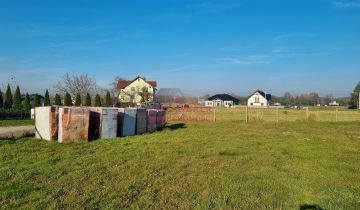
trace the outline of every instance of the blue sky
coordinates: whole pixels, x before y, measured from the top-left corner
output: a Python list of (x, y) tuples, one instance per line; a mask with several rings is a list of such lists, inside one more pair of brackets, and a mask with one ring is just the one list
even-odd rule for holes
[(258, 88), (277, 95), (282, 95), (286, 90), (297, 94), (316, 90), (322, 95), (348, 96), (360, 78), (360, 0), (240, 0), (236, 1), (214, 0), (128, 0), (111, 1), (75, 0), (48, 1), (30, 0), (1, 0), (0, 5), (0, 86), (2, 90), (8, 82), (19, 84), (23, 91), (40, 92), (52, 87), (65, 72), (86, 73), (95, 78), (100, 86), (107, 87), (116, 75), (131, 79), (140, 74), (148, 79), (158, 81), (159, 87), (178, 87), (189, 93), (196, 95), (227, 92), (247, 95)]

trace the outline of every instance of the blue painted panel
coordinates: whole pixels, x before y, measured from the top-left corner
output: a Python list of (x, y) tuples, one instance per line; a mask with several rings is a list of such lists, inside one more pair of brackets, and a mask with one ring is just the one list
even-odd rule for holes
[(123, 129), (122, 136), (128, 136), (135, 135), (136, 131), (136, 119), (137, 109), (135, 108), (125, 108), (124, 112)]

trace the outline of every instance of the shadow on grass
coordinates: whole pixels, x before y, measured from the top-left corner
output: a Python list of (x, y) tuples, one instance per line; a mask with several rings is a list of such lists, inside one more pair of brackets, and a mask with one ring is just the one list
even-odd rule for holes
[(185, 123), (177, 123), (173, 124), (166, 124), (164, 129), (168, 129), (172, 131), (174, 130), (187, 128)]
[(325, 210), (319, 206), (320, 205), (312, 204), (304, 204), (300, 206), (299, 209), (300, 210)]

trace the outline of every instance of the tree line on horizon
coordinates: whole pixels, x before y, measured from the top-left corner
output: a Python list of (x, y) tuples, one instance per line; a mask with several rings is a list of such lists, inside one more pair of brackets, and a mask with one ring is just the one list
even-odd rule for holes
[[(71, 93), (66, 92), (62, 98), (60, 94), (56, 93), (52, 100), (50, 99), (50, 95), (48, 90), (45, 91), (43, 102), (41, 103), (41, 96), (37, 93), (33, 94), (32, 102), (29, 93), (26, 93), (25, 96), (21, 94), (19, 86), (17, 86), (14, 95), (12, 92), (10, 85), (8, 84), (4, 94), (0, 88), (0, 109), (7, 110), (21, 110), (28, 111), (32, 108), (42, 106), (58, 105), (59, 106), (63, 105), (66, 106), (94, 106), (98, 107), (103, 106), (109, 107), (110, 106), (114, 106), (110, 95), (110, 91), (106, 91), (105, 96), (104, 94), (103, 100), (97, 92), (93, 101), (89, 92), (82, 98), (79, 92), (75, 96), (74, 100), (70, 94)], [(84, 101), (84, 103), (81, 102)]]

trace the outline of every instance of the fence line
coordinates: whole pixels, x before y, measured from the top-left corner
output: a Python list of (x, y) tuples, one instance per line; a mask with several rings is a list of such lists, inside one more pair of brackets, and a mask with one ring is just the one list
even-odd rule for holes
[(198, 109), (180, 108), (181, 112), (178, 110), (167, 110), (168, 121), (211, 121), (215, 122), (228, 121), (241, 121), (245, 122), (260, 121), (271, 121), (275, 122), (292, 121), (304, 121), (308, 120), (315, 121), (332, 121), (336, 122), (353, 121), (360, 121), (360, 110), (341, 110), (338, 108), (335, 109), (311, 110), (307, 107), (303, 109), (266, 108), (260, 108), (243, 107), (239, 108), (208, 108), (204, 109), (196, 108)]

